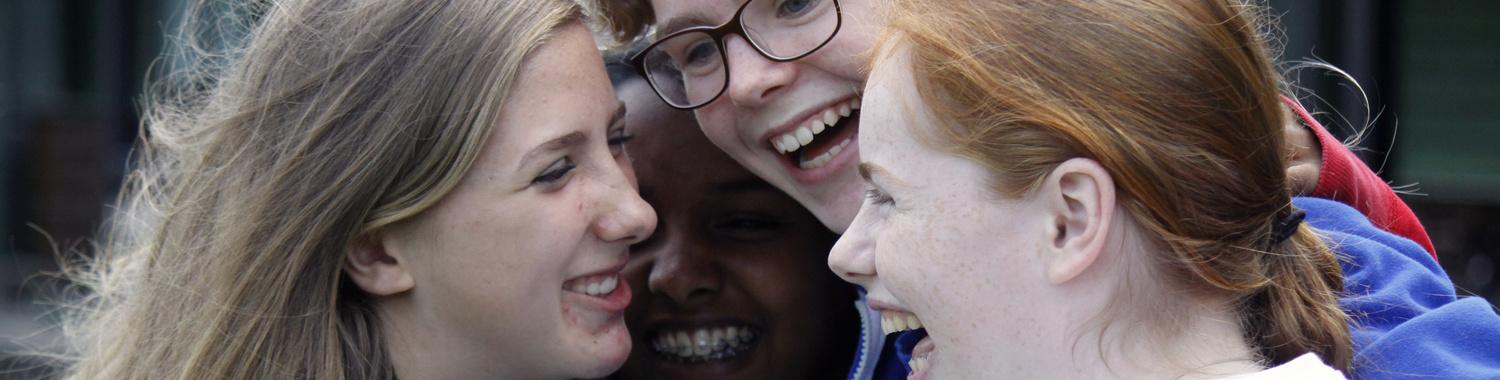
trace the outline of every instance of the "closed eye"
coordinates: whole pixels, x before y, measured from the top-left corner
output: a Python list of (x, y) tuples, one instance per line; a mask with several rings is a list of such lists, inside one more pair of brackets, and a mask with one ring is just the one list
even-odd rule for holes
[(577, 165), (569, 157), (564, 157), (559, 159), (547, 167), (543, 172), (533, 179), (532, 184), (547, 187), (554, 187), (563, 183)]

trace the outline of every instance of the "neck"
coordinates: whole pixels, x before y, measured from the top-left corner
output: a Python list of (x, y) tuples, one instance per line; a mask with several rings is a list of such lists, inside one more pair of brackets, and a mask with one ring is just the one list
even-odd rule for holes
[(1166, 379), (1210, 379), (1257, 372), (1265, 369), (1257, 362), (1255, 351), (1243, 335), (1237, 316), (1225, 311), (1229, 307), (1197, 307), (1172, 320), (1157, 320), (1156, 328), (1112, 328), (1101, 334), (1091, 334), (1105, 337), (1101, 350), (1102, 359), (1087, 368), (1085, 378), (1117, 378), (1130, 379), (1143, 378)]
[(478, 354), (484, 351), (452, 344), (466, 340), (446, 337), (447, 331), (436, 326), (431, 316), (424, 316), (408, 294), (383, 297), (375, 301), (375, 307), (379, 314), (380, 333), (386, 337), (383, 341), (398, 379), (515, 378), (535, 378), (514, 373), (499, 373), (505, 366), (493, 366), (494, 358), (486, 358)]
[(1053, 362), (1050, 373), (1062, 378), (1119, 379), (1208, 379), (1261, 371), (1255, 350), (1245, 337), (1239, 316), (1229, 301), (1194, 296), (1170, 289), (1170, 285), (1146, 279), (1160, 279), (1162, 274), (1146, 265), (1156, 253), (1131, 233), (1112, 250), (1120, 253), (1098, 263), (1091, 273), (1055, 288), (1057, 298), (1071, 300), (1066, 303), (1056, 303), (1053, 315), (1065, 316), (1064, 328), (1053, 333), (1062, 334), (1051, 348), (1058, 358), (1068, 359)]
[(1135, 227), (1121, 226), (1123, 239), (1112, 249), (1116, 254), (1103, 261), (1094, 275), (1069, 289), (1088, 301), (1066, 307), (1076, 307), (1073, 312), (1091, 316), (1092, 324), (1075, 325), (1075, 331), (1084, 332), (1077, 347), (1099, 347), (1094, 353), (1075, 349), (1073, 354), (1082, 371), (1078, 378), (1100, 378), (1207, 379), (1257, 372), (1264, 369), (1256, 359), (1256, 351), (1246, 339), (1237, 309), (1229, 300), (1199, 296), (1172, 288), (1168, 281), (1157, 281), (1165, 276), (1152, 265), (1153, 258), (1162, 256), (1153, 245), (1142, 240)]
[(1227, 305), (1204, 302), (1159, 303), (1165, 292), (1144, 296), (1140, 293), (1115, 299), (1116, 293), (1100, 288), (1077, 292), (1061, 292), (1044, 297), (1068, 301), (1037, 306), (1043, 309), (1037, 315), (1047, 315), (1062, 323), (1054, 324), (1034, 320), (1022, 327), (1012, 322), (991, 321), (981, 325), (1000, 326), (1001, 335), (985, 335), (986, 329), (954, 335), (935, 336), (937, 362), (954, 368), (935, 368), (933, 377), (984, 378), (999, 374), (1015, 378), (1054, 379), (1211, 379), (1265, 370), (1256, 359), (1256, 352), (1244, 336), (1238, 318)]

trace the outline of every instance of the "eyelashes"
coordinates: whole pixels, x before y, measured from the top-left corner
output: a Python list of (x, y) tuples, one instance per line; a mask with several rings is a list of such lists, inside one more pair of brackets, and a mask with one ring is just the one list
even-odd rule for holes
[(871, 187), (866, 190), (865, 195), (868, 200), (873, 204), (878, 205), (886, 205), (893, 204), (894, 200), (887, 194), (876, 188)]
[[(540, 186), (549, 191), (559, 188), (566, 182), (570, 175), (578, 166), (571, 156), (564, 156), (551, 164), (530, 182), (532, 186)], [(624, 145), (635, 137), (635, 135), (624, 133), (624, 127), (612, 129), (606, 141), (610, 155), (618, 158), (624, 154)]]
[(624, 145), (635, 138), (636, 136), (632, 134), (628, 134), (621, 132), (610, 137), (607, 141), (611, 154), (616, 155), (617, 156), (623, 152)]
[(556, 161), (539, 175), (532, 180), (532, 185), (550, 185), (555, 184), (566, 178), (577, 166), (570, 158), (565, 157)]

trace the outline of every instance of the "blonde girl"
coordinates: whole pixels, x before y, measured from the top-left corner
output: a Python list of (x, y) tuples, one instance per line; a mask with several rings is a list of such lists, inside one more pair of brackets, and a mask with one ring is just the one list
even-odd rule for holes
[[(621, 316), (631, 297), (627, 286), (617, 286), (629, 245), (651, 234), (655, 213), (637, 196), (632, 173), (621, 150), (623, 109), (613, 95), (596, 49), (573, 4), (559, 0), (488, 1), (472, 0), (396, 1), (288, 0), (250, 3), (237, 14), (255, 19), (243, 44), (229, 43), (229, 60), (201, 60), (166, 83), (171, 92), (150, 102), (135, 166), (96, 264), (76, 274), (88, 290), (69, 327), (74, 359), (65, 371), (70, 379), (318, 379), (572, 378), (605, 376), (624, 362), (631, 346)], [(213, 48), (188, 41), (189, 53)]]

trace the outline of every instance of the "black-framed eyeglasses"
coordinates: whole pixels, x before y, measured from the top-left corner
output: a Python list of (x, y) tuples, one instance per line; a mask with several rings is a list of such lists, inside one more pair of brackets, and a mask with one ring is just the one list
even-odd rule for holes
[(811, 54), (830, 42), (841, 27), (841, 10), (837, 0), (747, 0), (729, 21), (722, 25), (694, 27), (675, 32), (660, 39), (630, 59), (658, 95), (671, 107), (684, 110), (697, 109), (719, 98), (728, 87), (729, 73), (724, 36), (735, 33), (745, 38), (758, 53), (773, 61), (784, 62), (799, 59)]

